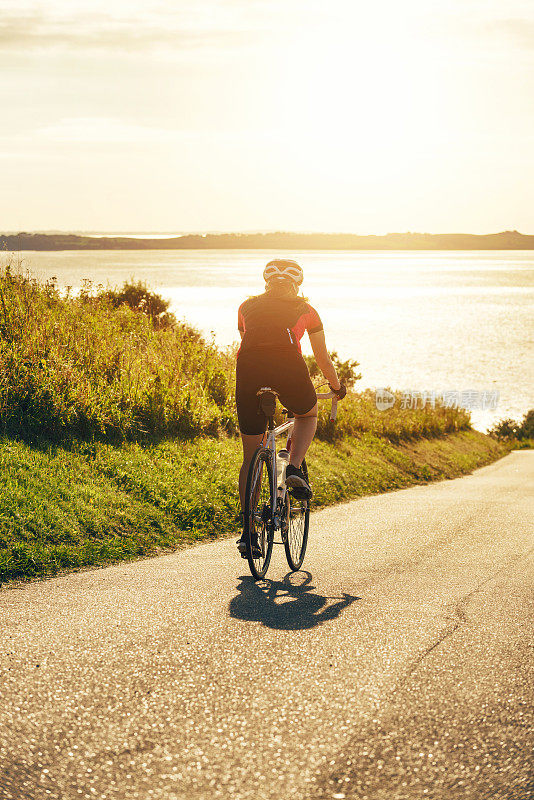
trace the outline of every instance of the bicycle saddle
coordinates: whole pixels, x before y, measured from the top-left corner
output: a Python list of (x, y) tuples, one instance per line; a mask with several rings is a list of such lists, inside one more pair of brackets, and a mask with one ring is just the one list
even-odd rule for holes
[(273, 417), (275, 412), (276, 407), (277, 393), (269, 387), (262, 387), (257, 393), (259, 400), (259, 410), (268, 418)]

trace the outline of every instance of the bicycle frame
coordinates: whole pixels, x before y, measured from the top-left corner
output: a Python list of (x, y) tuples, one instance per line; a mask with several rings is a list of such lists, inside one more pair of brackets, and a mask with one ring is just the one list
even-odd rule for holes
[[(281, 488), (281, 493), (278, 492), (277, 479), (277, 462), (276, 437), (288, 431), (287, 444), (287, 449), (290, 450), (291, 434), (293, 430), (295, 420), (294, 417), (275, 427), (270, 427), (274, 424), (270, 418), (269, 423), (262, 442), (263, 447), (271, 452), (272, 464), (272, 478), (271, 495), (272, 499), (271, 518), (274, 523), (275, 530), (280, 527), (281, 516), (281, 512), (284, 507), (287, 489), (285, 481)], [(337, 398), (333, 392), (322, 394), (317, 394), (317, 399), (332, 399), (330, 419), (335, 420), (337, 413)], [(277, 508), (278, 504), (280, 508), (280, 515), (277, 515)]]
[(280, 519), (277, 513), (277, 507), (279, 504), (281, 510), (284, 506), (287, 489), (284, 482), (281, 488), (281, 494), (278, 490), (277, 479), (277, 464), (276, 437), (287, 431), (287, 444), (290, 445), (291, 434), (294, 426), (294, 419), (291, 419), (265, 432), (263, 446), (271, 452), (272, 466), (272, 479), (271, 494), (272, 500), (271, 515), (276, 529), (280, 528)]

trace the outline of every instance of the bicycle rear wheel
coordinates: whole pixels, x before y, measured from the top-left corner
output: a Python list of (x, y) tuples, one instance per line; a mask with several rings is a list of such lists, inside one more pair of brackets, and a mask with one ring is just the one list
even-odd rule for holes
[[(293, 496), (290, 490), (286, 492), (285, 529), (285, 534), (283, 537), (287, 561), (291, 570), (296, 571), (300, 569), (304, 560), (308, 538), (310, 507), (310, 499), (298, 499)], [(307, 479), (308, 477), (307, 464), (303, 460), (301, 468)]]
[[(258, 448), (251, 461), (247, 481), (244, 516), (247, 538), (247, 558), (252, 575), (257, 580), (265, 576), (270, 562), (274, 539), (274, 529), (272, 517), (272, 455), (270, 451), (264, 448)], [(252, 548), (252, 539), (256, 536), (261, 553), (260, 557), (253, 557)]]

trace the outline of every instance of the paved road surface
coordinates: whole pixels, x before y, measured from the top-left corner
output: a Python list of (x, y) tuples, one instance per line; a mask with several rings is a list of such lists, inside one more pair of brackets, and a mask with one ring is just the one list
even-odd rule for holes
[(413, 800), (523, 800), (534, 797), (534, 780), (530, 760), (533, 743), (533, 608), (534, 452), (518, 452), (465, 478), (364, 499), (314, 514), (306, 573), (289, 575), (278, 547), (266, 583), (254, 584), (229, 540), (211, 543), (160, 558), (72, 575), (0, 593), (2, 627), (0, 731), (0, 797), (21, 800), (96, 798), (104, 800), (196, 800), (202, 798)]

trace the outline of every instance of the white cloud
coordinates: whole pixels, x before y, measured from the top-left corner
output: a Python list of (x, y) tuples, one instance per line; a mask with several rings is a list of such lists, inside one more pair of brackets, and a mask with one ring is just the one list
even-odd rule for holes
[(501, 32), (513, 43), (528, 47), (532, 45), (534, 18), (532, 0), (509, 0), (504, 11), (501, 0), (407, 0), (402, 4), (395, 0), (386, 0), (374, 5), (362, 0), (332, 0), (327, 4), (318, 0), (178, 0), (147, 4), (144, 0), (48, 0), (44, 2), (0, 0), (0, 49), (15, 51), (41, 50), (130, 52), (147, 51), (235, 50), (264, 40), (270, 44), (282, 43), (287, 50), (309, 29), (315, 29), (326, 37), (337, 28), (360, 35), (391, 29), (401, 36), (407, 31), (418, 28), (426, 30), (430, 38), (441, 34), (452, 40), (467, 35), (474, 45)]
[(254, 19), (246, 13), (240, 15), (238, 5), (229, 14), (219, 2), (183, 3), (177, 9), (170, 4), (162, 4), (154, 9), (147, 9), (146, 3), (129, 3), (77, 2), (73, 10), (72, 3), (65, 4), (57, 1), (53, 4), (5, 4), (0, 20), (0, 49), (12, 50), (33, 49), (54, 49), (75, 50), (82, 48), (93, 50), (106, 49), (133, 50), (155, 48), (185, 48), (190, 49), (219, 47), (226, 48), (249, 43), (253, 37), (261, 34), (261, 27), (253, 25)]

